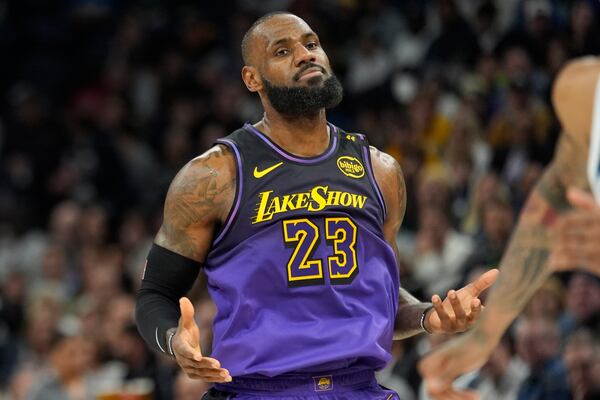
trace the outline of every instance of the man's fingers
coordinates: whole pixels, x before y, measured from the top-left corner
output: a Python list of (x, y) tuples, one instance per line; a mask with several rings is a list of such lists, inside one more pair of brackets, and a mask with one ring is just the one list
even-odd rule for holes
[(443, 303), (441, 299), (438, 295), (434, 295), (433, 297), (432, 295), (432, 304), (437, 314), (437, 315), (441, 322), (442, 326), (447, 326), (452, 323), (450, 316), (449, 316), (444, 307)]
[(180, 324), (185, 328), (190, 328), (196, 325), (194, 318), (194, 308), (190, 300), (186, 297), (182, 297), (179, 301), (181, 317), (180, 320)]
[(426, 389), (428, 393), (435, 398), (445, 394), (452, 385), (452, 381), (450, 381), (440, 378), (430, 378), (432, 379), (425, 378), (426, 384)]
[(188, 366), (184, 367), (184, 369), (187, 372), (193, 373), (201, 375), (218, 377), (219, 376), (223, 376), (225, 377), (230, 375), (228, 370), (224, 369), (202, 368), (196, 368)]
[(200, 357), (196, 354), (195, 356), (191, 357), (179, 357), (178, 362), (183, 367), (188, 367), (198, 369), (220, 369), (221, 366), (219, 361), (213, 358), (207, 357)]
[(209, 357), (202, 357), (202, 359), (198, 361), (199, 360), (195, 360), (200, 364), (209, 366), (211, 368), (221, 368), (221, 366), (220, 362), (216, 359)]
[(473, 297), (477, 297), (482, 292), (491, 286), (495, 282), (497, 278), (499, 273), (498, 269), (491, 269), (483, 274), (478, 278), (474, 281), (468, 284), (466, 288)]
[(597, 209), (598, 207), (593, 197), (588, 193), (582, 190), (577, 188), (572, 187), (567, 190), (567, 197), (570, 204), (574, 207), (591, 211)]
[(448, 298), (450, 299), (450, 303), (454, 312), (456, 320), (461, 325), (465, 323), (467, 317), (460, 300), (455, 290), (450, 290), (448, 293)]
[(426, 389), (430, 397), (435, 400), (479, 400), (479, 396), (476, 392), (469, 390), (463, 390), (455, 389), (452, 385), (452, 383), (437, 381), (439, 380), (432, 380), (426, 379)]
[(477, 400), (480, 398), (479, 397), (476, 392), (467, 390), (458, 390), (452, 387), (446, 391), (444, 399), (453, 400)]
[(186, 374), (189, 378), (202, 380), (202, 381), (214, 383), (231, 382), (232, 378), (228, 375), (220, 374), (210, 374), (198, 373), (191, 371), (186, 371)]
[(481, 302), (478, 298), (471, 300), (471, 308), (470, 313), (467, 318), (468, 323), (471, 323), (477, 320), (482, 310), (482, 306)]

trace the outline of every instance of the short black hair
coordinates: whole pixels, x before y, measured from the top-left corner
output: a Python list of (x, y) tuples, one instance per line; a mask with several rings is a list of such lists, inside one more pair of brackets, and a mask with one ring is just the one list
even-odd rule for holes
[(266, 14), (256, 20), (247, 31), (243, 37), (241, 44), (241, 48), (242, 58), (245, 65), (249, 65), (250, 52), (249, 45), (250, 39), (254, 31), (258, 26), (272, 18), (279, 15), (295, 15), (289, 12), (285, 11), (275, 11)]

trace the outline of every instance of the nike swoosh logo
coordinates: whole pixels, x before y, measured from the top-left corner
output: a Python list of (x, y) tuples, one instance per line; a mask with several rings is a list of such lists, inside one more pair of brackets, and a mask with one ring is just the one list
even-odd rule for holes
[(256, 166), (254, 169), (253, 174), (255, 178), (261, 178), (263, 177), (283, 164), (283, 162), (280, 162), (276, 164), (261, 171), (260, 172)]

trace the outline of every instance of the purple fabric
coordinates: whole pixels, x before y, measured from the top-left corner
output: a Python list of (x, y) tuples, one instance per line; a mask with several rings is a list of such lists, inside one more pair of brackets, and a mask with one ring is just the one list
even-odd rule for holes
[(293, 376), (270, 379), (254, 379), (234, 378), (232, 383), (214, 385), (217, 390), (236, 394), (234, 399), (250, 399), (254, 400), (261, 399), (316, 399), (320, 400), (327, 399), (344, 399), (353, 400), (376, 399), (387, 400), (398, 399), (398, 395), (393, 391), (380, 387), (377, 383), (373, 371), (366, 370), (348, 373), (341, 371), (316, 375), (311, 374), (305, 375), (298, 374)]
[(284, 395), (280, 396), (271, 394), (267, 395), (238, 394), (232, 399), (239, 400), (401, 400), (397, 393), (391, 390), (383, 388), (379, 386), (372, 386), (372, 387), (337, 393), (326, 393), (306, 395)]
[[(206, 266), (210, 294), (219, 308), (214, 323), (213, 355), (234, 376), (254, 374), (274, 376), (293, 371), (338, 370), (356, 362), (367, 368), (380, 369), (389, 361), (397, 305), (399, 281), (395, 258), (390, 246), (370, 231), (359, 227), (361, 236), (356, 246), (360, 271), (351, 285), (331, 285), (325, 272), (325, 285), (288, 288), (286, 262), (293, 248), (282, 253), (282, 240), (281, 225), (276, 222), (224, 254), (211, 256)], [(327, 246), (318, 246), (311, 258), (326, 260), (332, 253)], [(231, 259), (249, 261), (232, 264)]]
[[(398, 301), (399, 273), (393, 251), (384, 239), (382, 223), (384, 211), (380, 196), (367, 174), (350, 174), (339, 162), (348, 158), (366, 169), (370, 166), (362, 150), (364, 146), (350, 134), (340, 134), (332, 125), (329, 148), (320, 156), (304, 159), (291, 156), (248, 126), (227, 138), (237, 146), (236, 160), (242, 167), (243, 190), (236, 200), (235, 217), (227, 220), (226, 231), (211, 249), (205, 264), (209, 292), (218, 309), (213, 324), (213, 348), (211, 354), (235, 377), (278, 377), (284, 374), (347, 370), (375, 370), (383, 368), (389, 360)], [(254, 173), (258, 170), (270, 171), (263, 175)]]

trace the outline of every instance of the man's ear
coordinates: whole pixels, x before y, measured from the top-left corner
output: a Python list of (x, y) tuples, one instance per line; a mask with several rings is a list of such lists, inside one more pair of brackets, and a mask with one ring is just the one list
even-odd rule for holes
[(263, 88), (262, 81), (260, 75), (255, 67), (249, 66), (244, 66), (241, 71), (242, 79), (245, 85), (250, 92), (256, 92)]

